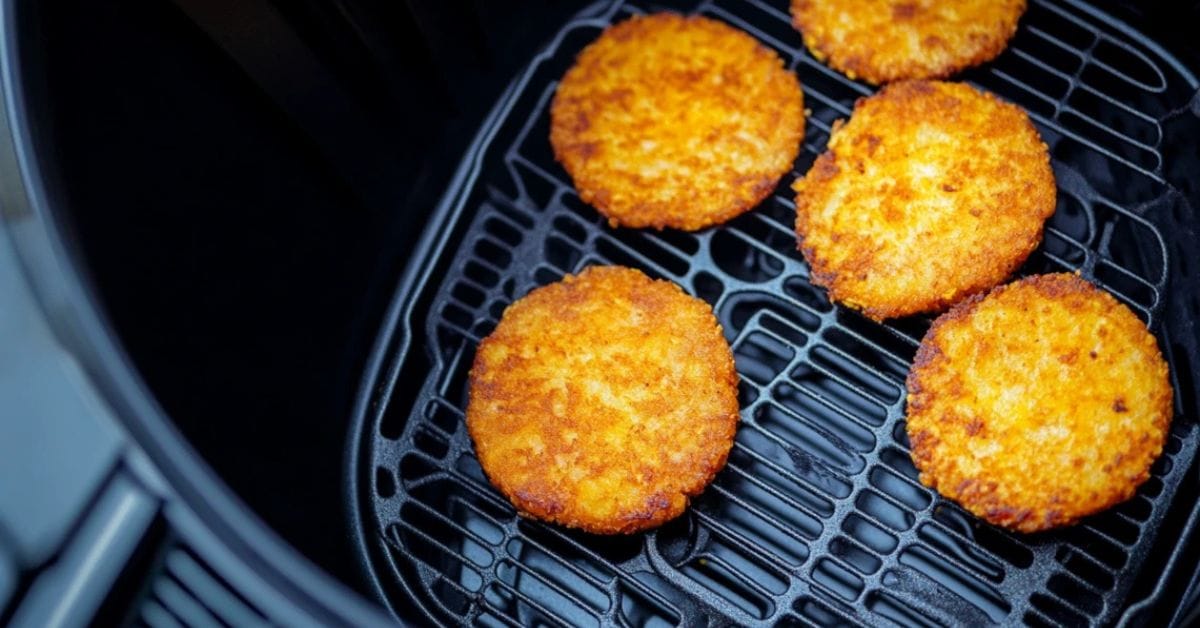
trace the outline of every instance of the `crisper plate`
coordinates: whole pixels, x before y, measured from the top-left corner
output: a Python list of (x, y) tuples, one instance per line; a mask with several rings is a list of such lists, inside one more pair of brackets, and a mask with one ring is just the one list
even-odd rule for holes
[[(594, 5), (569, 22), (502, 97), (435, 213), (397, 293), (366, 379), (350, 447), (350, 506), (368, 575), (394, 611), (415, 609), (441, 624), (515, 625), (860, 623), (873, 625), (1108, 624), (1157, 599), (1164, 575), (1181, 558), (1179, 548), (1195, 520), (1196, 481), (1188, 475), (1197, 451), (1196, 336), (1189, 321), (1200, 318), (1195, 189), (1174, 184), (1197, 172), (1197, 80), (1152, 42), (1094, 10), (1068, 1), (1033, 2), (1007, 52), (960, 77), (1024, 106), (1051, 149), (1060, 197), (1041, 246), (1019, 272), (1026, 274), (1076, 269), (1114, 293), (1152, 326), (1172, 366), (1177, 412), (1164, 454), (1134, 499), (1065, 530), (1022, 537), (985, 524), (917, 482), (904, 431), (904, 377), (929, 318), (915, 317), (880, 325), (828, 302), (796, 249), (790, 174), (761, 206), (725, 225), (694, 233), (609, 228), (577, 195), (550, 152), (548, 107), (559, 78), (603, 28), (634, 13), (668, 8), (727, 21), (775, 49), (800, 78), (811, 113), (795, 172), (803, 173), (825, 146), (832, 122), (848, 115), (855, 99), (872, 91), (813, 60), (790, 25), (786, 2), (720, 0), (667, 7), (613, 1)], [(743, 416), (728, 465), (683, 517), (653, 532), (622, 537), (594, 536), (520, 518), (482, 474), (463, 424), (467, 375), (478, 341), (492, 330), (506, 305), (535, 287), (597, 263), (624, 264), (673, 281), (712, 304), (736, 354)]]

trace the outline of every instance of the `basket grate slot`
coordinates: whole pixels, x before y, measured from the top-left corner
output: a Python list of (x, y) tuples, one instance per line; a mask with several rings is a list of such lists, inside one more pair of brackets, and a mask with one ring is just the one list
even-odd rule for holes
[(1047, 3), (1031, 3), (1024, 19), (1030, 30), (1035, 30), (1040, 36), (1053, 39), (1061, 43), (1066, 49), (1083, 50), (1088, 49), (1100, 35), (1098, 27), (1089, 19), (1081, 17), (1065, 6)]
[[(565, 538), (549, 533), (544, 526), (526, 525), (520, 527), (520, 534), (507, 543), (505, 550), (509, 556), (516, 557), (526, 564), (542, 566), (546, 569), (569, 572), (573, 578), (583, 581), (590, 590), (597, 593), (605, 591), (615, 576), (612, 567), (604, 561), (596, 560), (589, 551)], [(597, 602), (595, 606), (602, 609), (604, 605)]]
[(1011, 607), (993, 587), (953, 563), (921, 546), (915, 545), (901, 551), (899, 559), (900, 563), (911, 567), (960, 596), (985, 613), (992, 622), (1000, 623), (1011, 613)]
[(396, 492), (396, 482), (394, 476), (391, 471), (383, 467), (377, 467), (375, 474), (375, 492), (380, 498), (389, 499), (395, 496)]
[(1141, 52), (1128, 42), (1104, 36), (1097, 44), (1093, 52), (1096, 65), (1124, 80), (1136, 88), (1150, 92), (1160, 92), (1166, 88), (1166, 79), (1162, 72)]
[(807, 421), (829, 432), (845, 448), (862, 453), (874, 451), (876, 440), (873, 431), (868, 424), (836, 407), (823, 403), (819, 398), (808, 392), (803, 391), (787, 383), (780, 383), (772, 391), (772, 400), (791, 414), (802, 417)]
[(540, 586), (538, 581), (531, 579), (518, 579), (519, 588), (503, 580), (496, 579), (485, 589), (482, 598), (485, 608), (508, 617), (516, 617), (521, 626), (556, 626), (567, 628), (575, 624), (593, 626), (599, 626), (597, 618), (585, 612), (562, 597), (552, 588)]
[[(732, 472), (718, 481), (717, 488), (731, 500), (738, 503), (764, 521), (793, 533), (814, 538), (820, 535), (822, 528), (820, 518), (832, 512), (832, 504), (824, 498), (813, 493), (806, 487), (792, 485), (786, 477), (768, 468), (755, 467), (753, 460), (749, 464), (737, 459), (730, 468)], [(750, 473), (747, 469), (766, 472), (760, 475)]]
[(645, 259), (650, 260), (664, 268), (674, 277), (681, 277), (687, 274), (689, 263), (668, 246), (664, 246), (662, 242), (645, 232), (628, 229), (617, 229), (608, 234), (611, 239), (619, 243), (625, 249)]
[(471, 594), (478, 592), (483, 584), (482, 574), (456, 551), (440, 545), (422, 533), (398, 524), (390, 526), (385, 537), (388, 549), (396, 560), (414, 560), (427, 570), (436, 575), (431, 578), (430, 592), (441, 611), (452, 616), (461, 618), (471, 606)]
[(895, 535), (881, 526), (868, 519), (857, 514), (851, 514), (843, 521), (842, 528), (845, 533), (859, 542), (864, 546), (869, 548), (880, 554), (889, 554), (896, 548), (899, 542)]
[(820, 313), (812, 309), (789, 307), (788, 303), (778, 297), (753, 293), (738, 293), (727, 299), (720, 317), (726, 321), (725, 327), (728, 332), (736, 335), (749, 326), (757, 317), (769, 315), (789, 326), (795, 327), (805, 333), (817, 332), (821, 325)]
[(1081, 580), (1063, 573), (1057, 573), (1049, 579), (1047, 585), (1048, 589), (1061, 599), (1066, 600), (1071, 600), (1071, 604), (1089, 615), (1095, 615), (1102, 610), (1103, 602), (1100, 596)]
[[(896, 345), (897, 335), (886, 333), (886, 328), (877, 327), (868, 332), (875, 340), (860, 332), (847, 326), (846, 328), (831, 328), (825, 331), (824, 339), (833, 351), (845, 360), (840, 362), (854, 369), (861, 369), (877, 375), (873, 388), (878, 387), (878, 396), (886, 402), (894, 403), (903, 392), (905, 380), (907, 376), (909, 360), (905, 358), (910, 352), (911, 345)], [(889, 344), (893, 348), (884, 348)]]
[(409, 488), (417, 485), (440, 471), (440, 466), (423, 455), (415, 453), (410, 453), (403, 457), (399, 465), (399, 473), (403, 480), (403, 484)]
[(801, 349), (808, 343), (808, 336), (797, 327), (767, 310), (763, 310), (760, 315), (758, 321), (764, 331), (782, 343)]
[(416, 501), (405, 503), (400, 514), (400, 537), (407, 542), (412, 542), (418, 537), (432, 549), (456, 547), (454, 558), (481, 568), (488, 568), (494, 561), (494, 557), (487, 544), (463, 526), (457, 524), (427, 507), (418, 506)]
[(462, 536), (470, 539), (483, 547), (484, 553), (476, 555), (484, 562), (479, 565), (485, 567), (491, 564), (489, 548), (499, 544), (505, 536), (500, 524), (511, 517), (511, 513), (498, 509), (468, 492), (462, 491), (451, 485), (449, 479), (425, 483), (410, 490), (414, 499), (405, 503), (400, 514), (401, 518), (418, 527), (431, 524), (450, 528), (454, 536)]
[(549, 596), (547, 606), (558, 609), (560, 614), (573, 620), (578, 616), (585, 615), (593, 620), (607, 609), (610, 599), (607, 593), (576, 573), (564, 568), (564, 563), (532, 546), (525, 546), (521, 551), (512, 554), (522, 562), (501, 561), (496, 570), (497, 578), (511, 587), (523, 591), (540, 600)]
[(641, 594), (639, 590), (622, 585), (617, 589), (620, 602), (620, 616), (626, 625), (660, 628), (680, 625), (681, 617), (673, 610)]
[(837, 625), (849, 621), (843, 616), (835, 613), (815, 600), (804, 598), (799, 598), (794, 605), (794, 610), (799, 616), (790, 614), (783, 617), (777, 625), (783, 627), (804, 627)]
[(879, 400), (850, 382), (841, 369), (824, 368), (815, 362), (799, 363), (789, 375), (789, 379), (801, 390), (813, 395), (824, 402), (841, 407), (849, 414), (873, 425), (881, 425), (887, 417), (887, 408), (884, 401)]
[(587, 244), (588, 233), (584, 225), (580, 224), (574, 217), (566, 215), (560, 215), (554, 219), (552, 224), (554, 229), (560, 234), (566, 237), (574, 245), (581, 246)]
[(777, 278), (784, 271), (784, 263), (780, 261), (773, 251), (740, 232), (722, 230), (715, 233), (711, 239), (710, 250), (715, 264), (724, 273), (738, 280), (749, 283), (762, 283)]
[(864, 580), (849, 569), (830, 558), (823, 558), (818, 560), (812, 572), (813, 580), (837, 597), (849, 602), (854, 602), (863, 591), (865, 586)]
[(795, 357), (795, 352), (788, 346), (770, 335), (757, 331), (748, 335), (733, 349), (735, 361), (741, 375), (763, 385), (767, 385), (786, 369)]
[(913, 527), (915, 520), (915, 516), (896, 503), (877, 492), (869, 490), (865, 490), (860, 493), (856, 502), (859, 512), (871, 517), (875, 521), (896, 532), (903, 532)]
[(928, 628), (939, 628), (944, 625), (933, 621), (930, 617), (916, 613), (908, 604), (903, 604), (891, 596), (881, 591), (874, 591), (867, 597), (866, 605), (869, 610), (887, 621), (892, 625), (903, 627), (918, 626)]
[(677, 276), (657, 261), (647, 257), (633, 249), (606, 238), (597, 240), (595, 244), (596, 252), (604, 258), (607, 262), (612, 264), (636, 267), (642, 269), (646, 274), (655, 279), (666, 279), (677, 280)]
[(1155, 118), (1112, 97), (1085, 84), (1081, 84), (1072, 94), (1069, 100), (1071, 109), (1087, 118), (1109, 126), (1131, 142), (1141, 145), (1152, 151), (1162, 139), (1162, 131)]
[[(1037, 68), (1031, 75), (1055, 76), (1063, 81), (1054, 86), (1047, 84), (1036, 84), (1039, 93), (1056, 102), (1060, 101), (1070, 89), (1072, 78), (1084, 62), (1085, 50), (1073, 47), (1051, 34), (1036, 27), (1032, 27), (1023, 31), (1019, 29), (1006, 52), (1027, 65), (1026, 70)], [(995, 68), (1000, 69), (1005, 68), (1006, 59), (1002, 57), (997, 59)], [(1022, 76), (1024, 72), (1012, 72), (1017, 76)]]
[(490, 218), (483, 223), (483, 229), (499, 241), (511, 248), (519, 245), (522, 241), (521, 229), (531, 227), (533, 223), (522, 225), (517, 223), (517, 221), (502, 213), (497, 212)]
[[(878, 354), (866, 359), (859, 359), (851, 356), (848, 352), (817, 345), (809, 354), (810, 360), (843, 382), (881, 405), (890, 406), (897, 403), (903, 395), (902, 384), (905, 376), (888, 363), (874, 364), (878, 358)], [(882, 371), (879, 367), (887, 368), (887, 372)]]
[(1004, 92), (1014, 102), (1027, 110), (1044, 118), (1052, 118), (1057, 111), (1059, 100), (1050, 94), (1065, 94), (1070, 86), (1069, 79), (1037, 62), (1026, 55), (1016, 53), (1008, 57), (1002, 57), (989, 73), (981, 73), (975, 78), (979, 84), (995, 92)]
[(947, 556), (979, 576), (993, 583), (1001, 583), (1005, 576), (1005, 568), (998, 560), (974, 545), (932, 523), (924, 523), (918, 529), (918, 538), (926, 545), (939, 554)]
[(423, 429), (418, 431), (413, 437), (413, 441), (416, 448), (428, 454), (435, 459), (439, 459), (445, 457), (449, 451), (449, 444), (443, 435), (436, 432), (432, 429)]
[(742, 453), (766, 467), (774, 469), (781, 475), (821, 496), (836, 499), (843, 498), (851, 494), (850, 483), (836, 471), (808, 452), (801, 451), (771, 436), (766, 432), (751, 424), (742, 424), (735, 436), (734, 450), (731, 456)]
[[(816, 538), (819, 533), (819, 523), (805, 517), (808, 528), (788, 525), (781, 518), (772, 516), (762, 509), (752, 507), (733, 497), (733, 492), (725, 486), (728, 482), (714, 486), (714, 493), (726, 499), (707, 498), (700, 512), (713, 515), (704, 518), (706, 523), (724, 530), (729, 535), (747, 539), (751, 545), (764, 549), (761, 554), (778, 558), (786, 565), (799, 566), (806, 560), (810, 553), (803, 537)], [(817, 531), (812, 531), (810, 526), (817, 526)]]
[[(749, 449), (742, 443), (736, 443), (727, 466), (731, 470), (730, 481), (743, 480), (751, 483), (765, 491), (767, 495), (781, 502), (782, 506), (780, 510), (771, 509), (769, 500), (759, 500), (774, 512), (800, 511), (804, 516), (791, 516), (777, 515), (799, 531), (819, 535), (821, 529), (820, 520), (830, 517), (834, 511), (832, 499), (849, 493), (848, 484), (834, 484), (830, 490), (818, 483), (811, 483), (758, 453)], [(813, 517), (811, 525), (806, 517)]]
[(826, 430), (816, 426), (811, 422), (771, 404), (761, 404), (754, 415), (757, 424), (764, 431), (774, 436), (795, 450), (807, 452), (826, 465), (848, 475), (855, 474), (865, 466), (865, 461), (840, 439)]
[(882, 466), (878, 466), (869, 472), (868, 479), (870, 485), (902, 503), (911, 510), (916, 511), (924, 510), (931, 502), (931, 497), (928, 489), (915, 485)]
[(1158, 157), (1150, 146), (1134, 141), (1117, 131), (1114, 127), (1082, 115), (1072, 109), (1059, 113), (1058, 120), (1067, 128), (1084, 137), (1088, 137), (1107, 154), (1140, 170), (1154, 172), (1160, 165)]
[(831, 555), (837, 557), (853, 570), (865, 576), (869, 576), (877, 572), (883, 566), (883, 561), (873, 552), (846, 537), (839, 536), (831, 540), (828, 545), (828, 550)]
[(725, 293), (725, 287), (722, 281), (717, 277), (711, 273), (700, 271), (694, 276), (692, 281), (695, 295), (712, 305), (716, 305), (720, 299)]
[[(723, 226), (698, 232), (614, 229), (576, 194), (549, 146), (549, 105), (558, 81), (575, 56), (607, 23), (650, 8), (614, 0), (566, 26), (554, 47), (538, 57), (508, 102), (464, 189), (456, 240), (423, 264), (447, 270), (419, 280), (402, 295), (409, 328), (425, 332), (408, 349), (382, 348), (399, 361), (378, 384), (369, 461), (360, 471), (372, 505), (382, 561), (438, 622), (489, 625), (869, 624), (910, 626), (1022, 621), (1036, 625), (1113, 623), (1142, 568), (1171, 498), (1198, 450), (1192, 369), (1195, 340), (1168, 333), (1170, 307), (1189, 306), (1167, 288), (1189, 265), (1190, 246), (1163, 219), (1187, 224), (1185, 202), (1164, 178), (1187, 152), (1168, 153), (1167, 115), (1189, 102), (1198, 86), (1155, 49), (1071, 0), (1033, 1), (1007, 52), (963, 77), (1027, 108), (1051, 150), (1060, 190), (1058, 209), (1048, 222), (1043, 243), (1019, 273), (1077, 271), (1113, 291), (1164, 337), (1178, 393), (1178, 414), (1163, 456), (1133, 500), (1068, 530), (1026, 537), (990, 527), (921, 484), (911, 461), (903, 417), (906, 371), (931, 320), (925, 315), (879, 324), (830, 303), (795, 247), (790, 184), (824, 149), (831, 126), (873, 89), (849, 80), (811, 57), (789, 24), (788, 0), (680, 0), (673, 4), (745, 28), (777, 51), (800, 77), (810, 113), (797, 167), (759, 207)], [(684, 516), (653, 532), (629, 537), (597, 537), (522, 519), (484, 477), (462, 425), (473, 349), (517, 297), (593, 263), (620, 263), (678, 283), (711, 304), (736, 355), (742, 419), (727, 466)]]
[(1119, 510), (1111, 509), (1091, 518), (1087, 524), (1102, 532), (1109, 538), (1123, 545), (1132, 545), (1140, 536), (1140, 530), (1138, 524), (1123, 516)]
[(1120, 546), (1107, 537), (1098, 532), (1091, 526), (1084, 525), (1078, 527), (1073, 535), (1070, 544), (1091, 558), (1113, 569), (1121, 569), (1128, 558)]
[(1111, 570), (1085, 554), (1066, 546), (1059, 548), (1055, 558), (1068, 571), (1098, 590), (1103, 591), (1109, 591), (1114, 585), (1113, 574)]
[[(790, 262), (798, 264), (804, 264), (802, 255), (797, 251), (795, 232), (782, 224), (775, 218), (762, 214), (751, 212), (738, 217), (727, 223), (726, 229), (759, 246), (765, 251), (786, 263)], [(780, 203), (767, 200), (765, 204), (777, 207), (783, 207)]]
[(1023, 621), (1025, 625), (1034, 628), (1060, 628), (1061, 624), (1053, 622), (1048, 618), (1035, 610), (1031, 610), (1023, 616)]
[(973, 543), (1021, 570), (1031, 567), (1034, 561), (1034, 554), (1026, 544), (1009, 533), (993, 527), (979, 524), (975, 519), (958, 508), (950, 506), (943, 506), (934, 508), (933, 519), (968, 543)]
[(1083, 615), (1058, 599), (1042, 593), (1036, 593), (1031, 598), (1031, 602), (1034, 608), (1042, 612), (1056, 624), (1062, 626), (1086, 626), (1088, 622)]
[(773, 613), (773, 604), (769, 596), (758, 587), (751, 584), (745, 575), (738, 572), (722, 561), (710, 556), (695, 558), (681, 567), (679, 573), (684, 577), (719, 596), (746, 614), (756, 619), (765, 619)]
[(574, 269), (584, 257), (581, 250), (564, 239), (551, 236), (546, 239), (545, 247), (543, 252), (546, 263), (560, 273), (565, 273)]

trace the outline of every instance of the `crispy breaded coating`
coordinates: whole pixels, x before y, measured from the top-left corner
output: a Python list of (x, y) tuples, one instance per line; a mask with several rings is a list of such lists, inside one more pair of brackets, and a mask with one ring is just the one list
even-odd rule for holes
[(1028, 533), (1066, 525), (1130, 498), (1149, 475), (1149, 468), (1162, 450), (1172, 414), (1172, 392), (1167, 367), (1155, 339), (1139, 318), (1112, 296), (1073, 274), (1052, 274), (1026, 278), (965, 301), (937, 319), (921, 344), (908, 379), (908, 433), (921, 481), (990, 523)]
[(798, 80), (776, 53), (745, 33), (711, 18), (661, 13), (634, 17), (614, 25), (582, 51), (557, 88), (551, 108), (551, 141), (555, 156), (571, 176), (581, 198), (598, 209), (613, 226), (697, 229), (720, 223), (751, 209), (774, 190), (780, 178), (792, 168), (804, 130), (803, 98)]
[(699, 494), (726, 462), (738, 420), (737, 379), (732, 353), (710, 306), (667, 281), (655, 281), (633, 268), (600, 266), (537, 289), (508, 307), (496, 329), (479, 346), (470, 376), (470, 396), (466, 422), (483, 470), (495, 486), (525, 515), (596, 533), (630, 533), (654, 527), (683, 513), (691, 496)]
[(798, 244), (811, 268), (813, 282), (829, 289), (830, 298), (878, 320), (943, 309), (964, 297), (988, 289), (1007, 278), (1040, 242), (1044, 223), (1056, 207), (1055, 181), (1047, 148), (1022, 109), (964, 84), (934, 81), (913, 81), (890, 84), (873, 96), (859, 100), (847, 124), (835, 123), (827, 148), (803, 178), (795, 181)]
[(1027, 6), (1025, 0), (791, 0), (793, 25), (802, 33), (805, 45), (815, 57), (851, 78), (878, 84), (905, 79), (944, 78), (961, 70), (993, 59), (1003, 51), (1016, 31), (1018, 21)]

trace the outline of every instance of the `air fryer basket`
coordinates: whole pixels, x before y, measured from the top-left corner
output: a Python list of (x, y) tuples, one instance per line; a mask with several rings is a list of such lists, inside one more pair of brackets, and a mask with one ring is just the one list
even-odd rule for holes
[[(832, 122), (848, 115), (855, 99), (872, 91), (813, 60), (790, 25), (786, 2), (719, 0), (668, 7), (617, 1), (596, 4), (573, 19), (508, 90), (482, 130), (435, 215), (397, 294), (367, 376), (349, 447), (349, 505), (370, 579), (393, 610), (414, 609), (439, 623), (586, 625), (837, 623), (932, 625), (1010, 623), (1096, 625), (1127, 619), (1161, 593), (1164, 574), (1189, 561), (1181, 545), (1196, 520), (1197, 381), (1200, 290), (1195, 186), (1186, 177), (1197, 171), (1200, 106), (1196, 78), (1159, 46), (1096, 10), (1069, 0), (1032, 2), (1009, 49), (999, 59), (960, 77), (1026, 107), (1051, 149), (1060, 198), (1041, 245), (1020, 274), (1075, 270), (1111, 291), (1151, 325), (1171, 365), (1176, 414), (1165, 451), (1134, 499), (1064, 531), (1018, 536), (983, 523), (916, 482), (904, 429), (904, 376), (929, 319), (921, 316), (880, 325), (828, 302), (796, 250), (789, 175), (757, 209), (727, 224), (697, 233), (610, 228), (578, 197), (550, 151), (548, 106), (558, 81), (577, 53), (606, 26), (635, 13), (665, 9), (702, 14), (741, 27), (778, 52), (800, 77), (811, 113), (796, 173), (803, 173), (824, 148)], [(743, 419), (727, 467), (684, 516), (658, 530), (629, 537), (597, 537), (521, 518), (483, 476), (463, 425), (467, 373), (478, 341), (493, 328), (506, 305), (535, 287), (598, 263), (626, 264), (674, 281), (712, 304), (735, 351)]]

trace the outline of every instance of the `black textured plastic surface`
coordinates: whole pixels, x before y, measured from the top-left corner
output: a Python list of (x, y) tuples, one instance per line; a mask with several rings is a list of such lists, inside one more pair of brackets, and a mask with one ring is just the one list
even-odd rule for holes
[[(1067, 2), (1034, 2), (1004, 55), (960, 77), (1026, 107), (1051, 149), (1060, 198), (1042, 244), (1020, 274), (1076, 269), (1116, 294), (1153, 327), (1172, 366), (1177, 412), (1164, 454), (1135, 498), (1070, 529), (1030, 536), (1014, 535), (981, 522), (917, 483), (904, 432), (904, 376), (929, 319), (922, 316), (880, 325), (829, 303), (812, 284), (795, 244), (790, 174), (761, 206), (726, 225), (696, 233), (611, 229), (577, 197), (550, 150), (548, 106), (558, 80), (580, 50), (607, 25), (633, 13), (665, 8), (708, 15), (742, 28), (779, 52), (801, 79), (810, 113), (797, 172), (803, 173), (824, 148), (832, 121), (847, 116), (856, 98), (872, 91), (828, 69), (808, 55), (789, 23), (786, 2), (717, 1), (666, 6), (614, 2), (594, 6), (569, 23), (506, 94), (435, 215), (414, 272), (403, 281), (368, 380), (352, 486), (370, 576), (395, 609), (412, 606), (442, 624), (516, 625), (862, 623), (879, 625), (1104, 624), (1120, 619), (1135, 582), (1151, 602), (1162, 567), (1147, 570), (1147, 560), (1179, 560), (1178, 553), (1155, 545), (1156, 535), (1182, 535), (1182, 514), (1166, 515), (1197, 454), (1196, 335), (1189, 321), (1200, 317), (1194, 184), (1186, 179), (1200, 167), (1193, 145), (1199, 112), (1196, 79), (1152, 43), (1093, 10)], [(736, 353), (743, 416), (728, 466), (683, 517), (653, 532), (626, 537), (593, 536), (523, 519), (483, 477), (463, 425), (467, 373), (477, 342), (492, 329), (506, 305), (532, 288), (594, 263), (625, 264), (673, 281), (712, 304)]]

